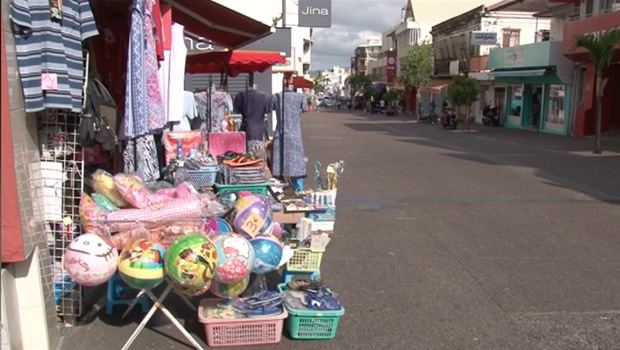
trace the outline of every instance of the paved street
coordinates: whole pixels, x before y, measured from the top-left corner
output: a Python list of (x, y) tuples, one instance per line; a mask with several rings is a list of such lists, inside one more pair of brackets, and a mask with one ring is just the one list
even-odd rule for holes
[[(604, 149), (619, 152), (615, 155), (591, 156), (593, 140), (479, 126), (470, 132), (442, 130), (439, 126), (413, 123), (409, 118), (321, 111), (304, 115), (304, 138), (310, 169), (316, 159), (324, 164), (343, 158), (347, 166), (339, 184), (335, 235), (322, 263), (322, 278), (338, 293), (347, 310), (334, 341), (290, 341), (285, 335), (281, 344), (255, 349), (369, 349), (437, 350), (620, 349), (620, 136), (607, 136), (603, 142)], [(105, 312), (86, 308), (83, 323), (67, 330), (62, 349), (120, 349), (143, 315), (135, 310), (127, 320), (119, 321), (122, 307), (110, 318)], [(159, 313), (135, 342), (133, 349), (189, 349), (186, 341)], [(204, 345), (204, 333), (194, 314), (177, 301), (170, 308)], [(307, 186), (315, 183), (310, 175)]]

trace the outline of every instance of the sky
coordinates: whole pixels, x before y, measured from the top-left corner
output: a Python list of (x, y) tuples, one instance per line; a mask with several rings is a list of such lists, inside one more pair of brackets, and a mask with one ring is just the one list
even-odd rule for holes
[(346, 68), (350, 67), (350, 57), (353, 56), (355, 47), (366, 43), (366, 39), (373, 36), (380, 37), (381, 33), (399, 23), (401, 15), (401, 9), (407, 4), (407, 0), (332, 0), (332, 28), (318, 28), (314, 29), (311, 62), (311, 70), (322, 69), (330, 69), (335, 65)]

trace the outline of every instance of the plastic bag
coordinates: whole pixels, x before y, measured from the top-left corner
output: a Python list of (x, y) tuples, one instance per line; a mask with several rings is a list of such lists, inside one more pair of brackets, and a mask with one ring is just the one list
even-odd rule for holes
[(96, 203), (100, 210), (104, 211), (105, 212), (115, 211), (118, 209), (109, 199), (102, 195), (97, 193), (93, 193), (91, 196), (93, 201)]
[(140, 209), (146, 208), (150, 202), (150, 192), (145, 187), (142, 181), (138, 177), (121, 173), (114, 176), (114, 180), (118, 193), (130, 204), (134, 207)]
[(92, 186), (96, 193), (100, 194), (104, 196), (110, 200), (117, 208), (123, 208), (129, 206), (128, 202), (121, 195), (118, 191), (115, 184), (113, 176), (109, 173), (103, 170), (99, 169), (93, 175)]

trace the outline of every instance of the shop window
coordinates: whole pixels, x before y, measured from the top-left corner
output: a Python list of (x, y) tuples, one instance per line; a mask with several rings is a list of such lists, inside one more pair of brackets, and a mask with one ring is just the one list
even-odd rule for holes
[(516, 117), (520, 119), (523, 106), (523, 90), (522, 86), (509, 86), (509, 110), (508, 117)]
[(518, 46), (520, 41), (520, 29), (504, 29), (502, 32), (503, 36), (502, 37), (502, 47), (506, 48), (507, 47), (511, 47)]
[(540, 41), (549, 41), (550, 39), (550, 31), (548, 30), (540, 30), (539, 33)]
[(594, 6), (594, 0), (586, 0), (585, 16), (588, 17), (592, 15), (593, 14)]
[(566, 90), (565, 85), (550, 85), (549, 94), (547, 115), (546, 118), (546, 122), (554, 124), (564, 125), (565, 121), (564, 101), (565, 101)]

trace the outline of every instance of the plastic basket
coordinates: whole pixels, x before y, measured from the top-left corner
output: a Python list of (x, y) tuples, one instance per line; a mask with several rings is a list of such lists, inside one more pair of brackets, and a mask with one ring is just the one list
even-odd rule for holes
[[(216, 183), (214, 186), (217, 194), (237, 194), (238, 192), (245, 191), (252, 193), (252, 194), (261, 195), (265, 198), (267, 197), (269, 182), (265, 183), (257, 184), (231, 185), (227, 185)], [(229, 204), (230, 200), (227, 196), (220, 196), (221, 203), (225, 205)]]
[(202, 167), (200, 170), (188, 170), (188, 173), (191, 179), (196, 185), (200, 187), (205, 186), (213, 186), (216, 180), (219, 169), (217, 165), (210, 165)]
[(203, 299), (200, 303), (198, 313), (199, 321), (204, 325), (207, 343), (209, 347), (221, 347), (272, 344), (279, 343), (282, 335), (284, 320), (289, 316), (285, 307), (283, 313), (275, 316), (260, 318), (232, 319), (208, 319), (204, 318), (203, 313), (204, 309), (210, 306), (214, 306), (219, 303), (220, 299)]
[(309, 248), (298, 248), (295, 249), (292, 257), (287, 263), (286, 267), (287, 271), (304, 272), (314, 272), (320, 270), (321, 260), (322, 262), (323, 251), (314, 251)]
[[(299, 310), (290, 308), (284, 303), (285, 308), (288, 312), (289, 316), (286, 321), (286, 328), (292, 339), (331, 339), (335, 338), (340, 318), (344, 315), (346, 309), (334, 310)], [(287, 290), (286, 284), (279, 284), (278, 287), (279, 292), (283, 292)]]

